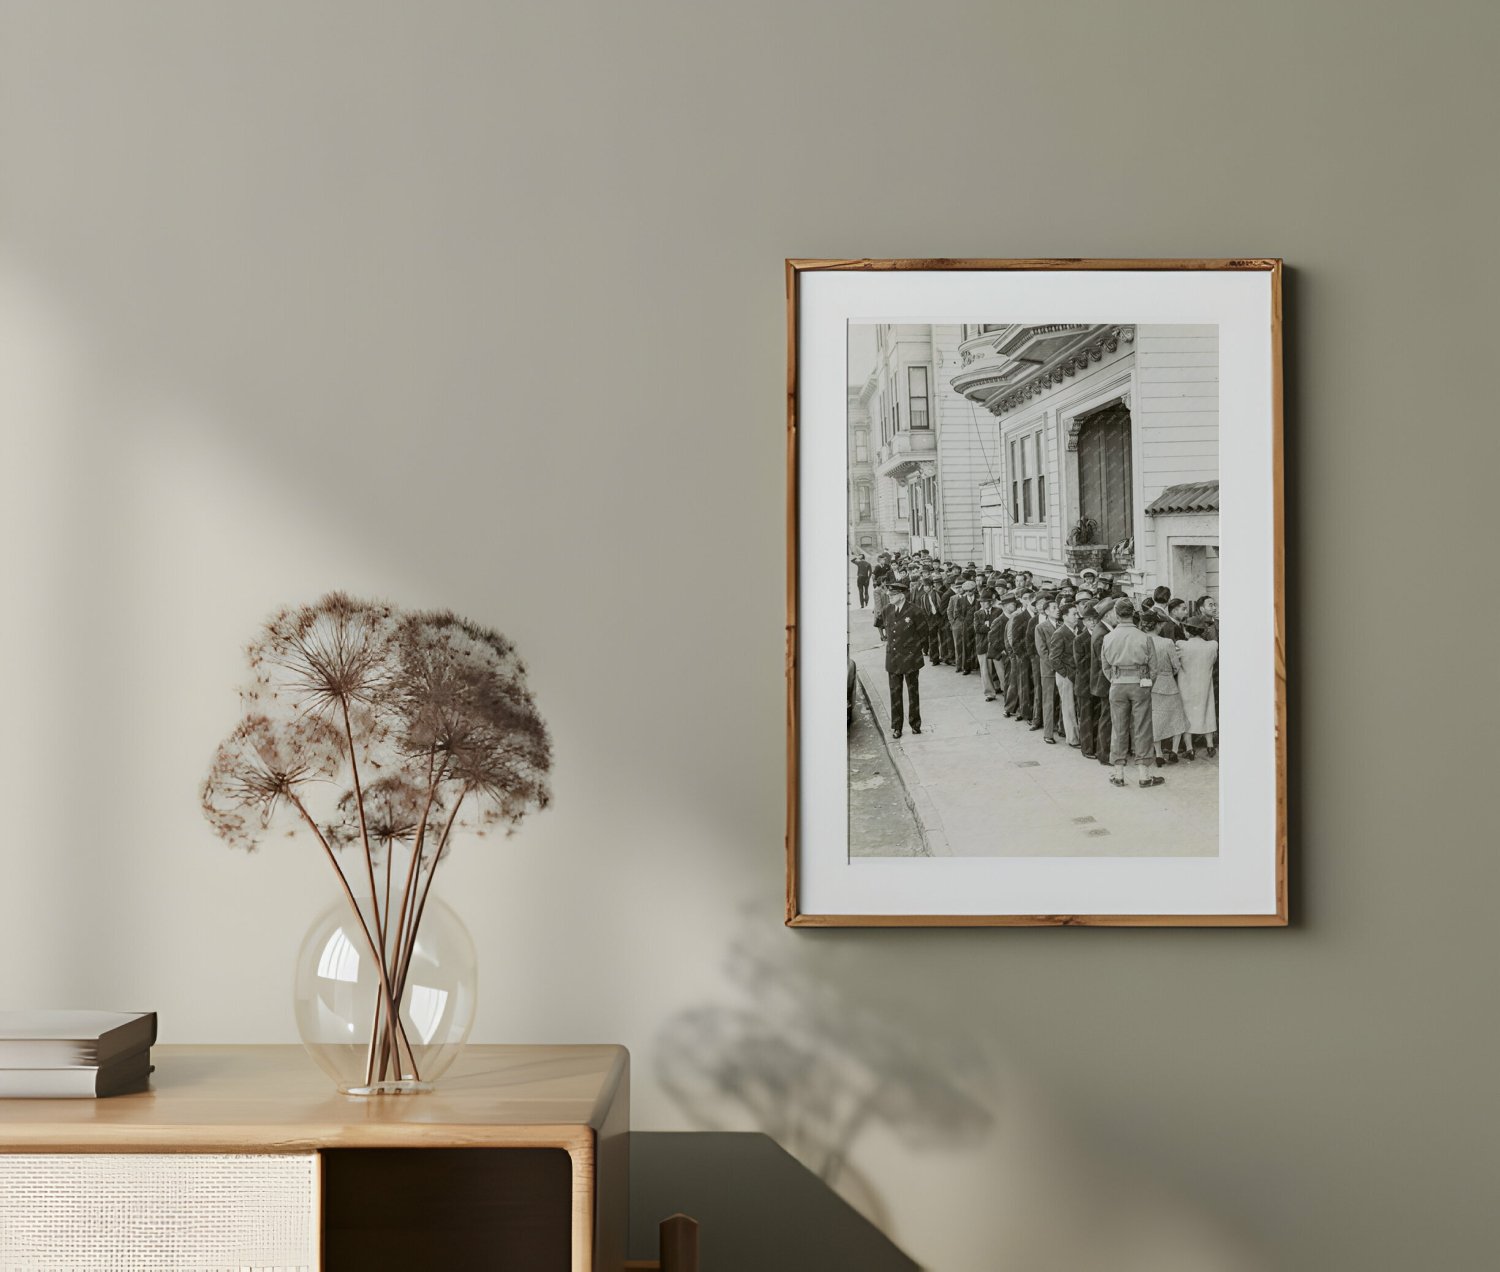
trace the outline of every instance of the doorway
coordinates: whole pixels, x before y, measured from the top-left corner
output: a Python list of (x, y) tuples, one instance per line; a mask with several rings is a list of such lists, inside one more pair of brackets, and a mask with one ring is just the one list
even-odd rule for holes
[(1193, 602), (1203, 595), (1210, 594), (1208, 574), (1208, 548), (1202, 545), (1174, 545), (1171, 549), (1170, 577), (1168, 583), (1174, 596)]
[(1130, 411), (1118, 401), (1081, 420), (1077, 437), (1080, 515), (1094, 521), (1098, 527), (1095, 542), (1112, 545), (1133, 537), (1133, 478)]

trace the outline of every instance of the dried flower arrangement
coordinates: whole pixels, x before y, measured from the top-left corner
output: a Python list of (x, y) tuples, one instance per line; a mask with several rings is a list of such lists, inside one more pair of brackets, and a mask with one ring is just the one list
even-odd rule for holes
[[(433, 879), (455, 836), (514, 830), (526, 813), (549, 804), (550, 741), (514, 647), (505, 637), (448, 612), (404, 612), (392, 606), (331, 593), (314, 604), (282, 609), (271, 617), (247, 651), (252, 677), (242, 694), (244, 717), (218, 749), (201, 792), (204, 813), (218, 835), (232, 846), (252, 850), (273, 830), (308, 834), (326, 856), (372, 956), (381, 986), (366, 1059), (366, 1085), (391, 1077), (421, 1078), (396, 1005), (400, 1004)], [(367, 889), (370, 898), (362, 911), (355, 891)], [(404, 851), (404, 869), (392, 863)]]

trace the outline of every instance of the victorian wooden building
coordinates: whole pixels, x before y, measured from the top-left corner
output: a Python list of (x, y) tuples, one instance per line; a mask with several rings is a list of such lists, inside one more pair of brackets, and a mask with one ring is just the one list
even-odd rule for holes
[(1219, 533), (1218, 339), (1216, 327), (1112, 324), (967, 325), (959, 349), (960, 366), (950, 386), (998, 423), (997, 477), (983, 484), (979, 499), (985, 561), (1055, 578), (1090, 565), (1115, 571), (1134, 593), (1162, 584), (1188, 599), (1217, 592)]
[(849, 391), (849, 534), (853, 550), (926, 550), (945, 560), (1027, 569), (1040, 579), (1057, 579), (1090, 565), (1114, 572), (1133, 593), (1164, 583), (1180, 596), (1217, 595), (1219, 528), (1218, 485), (1218, 344), (1216, 327), (1113, 324), (882, 325), (875, 329), (874, 368)]

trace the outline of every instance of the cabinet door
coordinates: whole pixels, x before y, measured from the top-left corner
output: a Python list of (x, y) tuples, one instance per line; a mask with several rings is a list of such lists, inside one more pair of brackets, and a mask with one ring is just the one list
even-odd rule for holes
[(324, 1265), (326, 1272), (421, 1272), (448, 1269), (479, 1272), (571, 1272), (573, 1164), (566, 1150), (541, 1148), (383, 1149), (332, 1149), (324, 1151)]

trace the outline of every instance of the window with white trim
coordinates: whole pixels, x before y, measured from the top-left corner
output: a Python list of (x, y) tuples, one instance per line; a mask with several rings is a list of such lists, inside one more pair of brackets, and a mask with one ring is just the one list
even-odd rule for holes
[(908, 367), (908, 381), (910, 410), (909, 417), (911, 430), (929, 428), (928, 368), (924, 365)]

